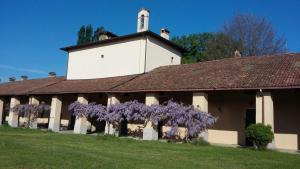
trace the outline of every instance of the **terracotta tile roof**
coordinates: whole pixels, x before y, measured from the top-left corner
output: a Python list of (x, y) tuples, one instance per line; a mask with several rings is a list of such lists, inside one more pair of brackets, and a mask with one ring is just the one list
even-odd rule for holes
[(114, 91), (173, 91), (196, 90), (217, 90), (250, 89), (286, 88), (300, 88), (300, 53), (297, 54), (287, 54), (279, 56), (248, 57), (246, 58), (233, 58), (210, 61), (193, 64), (189, 64), (169, 66), (160, 67), (133, 80), (123, 85), (114, 88)]
[(192, 64), (177, 65), (160, 67), (144, 74), (105, 78), (82, 80), (66, 80), (62, 77), (58, 78), (50, 78), (22, 81), (0, 84), (0, 95), (13, 95), (36, 94), (50, 94), (73, 93), (111, 92), (130, 92), (153, 91), (190, 91), (213, 90), (232, 90), (255, 89), (266, 89), (289, 88), (300, 88), (300, 53), (294, 54), (286, 54), (278, 56), (251, 57), (243, 58), (231, 58)]
[(53, 78), (48, 78), (36, 79), (21, 81), (9, 82), (1, 84), (0, 85), (0, 95), (25, 95), (36, 89), (37, 89), (51, 85), (62, 81), (66, 78), (62, 77), (51, 77)]
[(111, 91), (113, 88), (123, 84), (135, 78), (138, 75), (130, 75), (128, 76), (123, 76), (107, 78), (94, 79), (80, 80), (66, 80), (62, 81), (59, 83), (45, 87), (37, 89), (29, 93), (34, 94), (46, 94), (67, 93), (85, 93), (100, 92), (104, 92)]

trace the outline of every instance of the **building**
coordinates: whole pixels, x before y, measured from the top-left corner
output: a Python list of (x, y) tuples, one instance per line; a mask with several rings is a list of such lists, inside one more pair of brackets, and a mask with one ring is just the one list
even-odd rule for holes
[[(46, 102), (51, 105), (51, 113), (42, 115), (38, 120), (40, 126), (44, 125), (53, 131), (72, 130), (76, 133), (86, 133), (87, 129), (94, 130), (106, 128), (107, 133), (111, 132), (105, 123), (97, 126), (89, 123), (83, 118), (76, 118), (67, 111), (69, 104), (77, 100), (83, 103), (94, 102), (108, 105), (135, 99), (146, 104), (161, 103), (171, 98), (177, 101), (192, 105), (217, 117), (218, 121), (214, 126), (203, 134), (204, 139), (212, 143), (243, 145), (247, 144), (245, 137), (245, 127), (250, 123), (262, 123), (271, 125), (276, 137), (270, 147), (280, 149), (299, 150), (300, 142), (298, 138), (300, 134), (300, 113), (299, 109), (300, 91), (300, 53), (292, 53), (270, 56), (241, 58), (237, 57), (191, 64), (180, 64), (181, 54), (186, 50), (168, 40), (169, 30), (163, 29), (160, 36), (148, 30), (149, 20), (149, 10), (142, 9), (138, 15), (138, 22), (137, 33), (123, 36), (113, 36), (108, 33), (102, 36), (101, 41), (84, 45), (66, 47), (61, 49), (68, 52), (68, 69), (66, 77), (55, 77), (52, 72), (48, 78), (16, 81), (0, 84), (0, 118), (2, 122), (7, 121), (10, 126), (15, 127), (22, 123), (21, 119), (8, 109), (18, 104)], [(158, 139), (158, 135), (148, 124), (143, 130), (144, 139)], [(127, 124), (131, 131), (139, 128), (139, 124)], [(163, 127), (163, 130), (168, 130), (168, 127)]]

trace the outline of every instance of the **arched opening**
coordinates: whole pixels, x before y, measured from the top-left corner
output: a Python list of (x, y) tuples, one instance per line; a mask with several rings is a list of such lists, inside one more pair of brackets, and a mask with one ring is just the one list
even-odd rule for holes
[(145, 16), (143, 15), (141, 15), (140, 20), (140, 29), (144, 29)]

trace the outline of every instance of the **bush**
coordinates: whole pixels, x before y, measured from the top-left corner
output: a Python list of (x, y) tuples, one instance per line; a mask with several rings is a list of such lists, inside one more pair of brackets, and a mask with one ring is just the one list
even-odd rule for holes
[(257, 124), (253, 124), (247, 127), (246, 132), (246, 136), (249, 140), (253, 142), (254, 146), (256, 146), (259, 150), (263, 150), (267, 148), (268, 143), (271, 143), (274, 137), (274, 135), (272, 131), (272, 129), (270, 125), (266, 125), (259, 123)]

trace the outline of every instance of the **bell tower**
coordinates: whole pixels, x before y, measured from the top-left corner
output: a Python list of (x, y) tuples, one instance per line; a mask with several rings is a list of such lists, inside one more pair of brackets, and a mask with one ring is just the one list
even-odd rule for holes
[(143, 8), (139, 11), (138, 16), (137, 29), (137, 33), (138, 32), (148, 31), (149, 27), (149, 15), (150, 11), (147, 9)]

